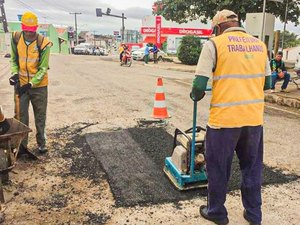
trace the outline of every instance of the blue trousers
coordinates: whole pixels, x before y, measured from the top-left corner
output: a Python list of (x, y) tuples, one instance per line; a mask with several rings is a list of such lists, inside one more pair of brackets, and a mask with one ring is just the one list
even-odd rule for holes
[(285, 71), (284, 76), (283, 78), (279, 78), (277, 72), (273, 72), (272, 75), (272, 85), (271, 89), (273, 89), (274, 91), (276, 82), (283, 79), (284, 81), (281, 87), (281, 89), (286, 89), (290, 80), (290, 74), (286, 72)]
[(208, 126), (206, 137), (206, 166), (208, 178), (208, 215), (213, 218), (219, 219), (223, 219), (227, 217), (227, 211), (224, 205), (226, 200), (227, 186), (230, 177), (232, 160), (233, 160), (234, 152), (235, 150), (237, 154), (242, 175), (241, 189), (242, 201), (243, 205), (246, 210), (248, 215), (252, 222), (260, 223), (262, 219), (261, 204), (262, 204), (261, 195), (262, 174), (263, 162), (263, 126), (256, 126), (254, 127), (231, 128), (213, 129)]

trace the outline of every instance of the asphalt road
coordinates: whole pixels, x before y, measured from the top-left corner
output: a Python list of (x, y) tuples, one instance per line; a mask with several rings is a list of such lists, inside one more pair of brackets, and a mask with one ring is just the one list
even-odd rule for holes
[[(96, 125), (86, 128), (85, 133), (99, 132), (113, 129), (117, 130), (135, 127), (139, 119), (150, 119), (154, 102), (154, 96), (158, 77), (163, 77), (167, 105), (170, 116), (168, 130), (171, 135), (175, 127), (186, 129), (192, 126), (192, 103), (189, 96), (193, 74), (159, 69), (145, 66), (140, 62), (134, 62), (131, 68), (122, 67), (116, 62), (106, 58), (90, 56), (74, 56), (52, 55), (49, 73), (49, 99), (47, 123), (47, 129), (52, 132), (56, 129), (72, 124), (88, 122)], [(268, 166), (280, 169), (287, 173), (294, 173), (300, 176), (299, 137), (300, 125), (299, 121), (300, 117), (298, 111), (293, 111), (287, 108), (282, 108), (275, 105), (266, 106), (265, 119), (265, 154), (264, 163)], [(127, 219), (134, 217), (142, 219), (151, 224), (159, 224), (160, 219), (170, 221), (164, 224), (195, 224), (197, 220), (206, 225), (199, 217), (196, 205), (203, 204), (200, 200), (183, 202), (183, 210), (169, 205), (130, 209), (114, 209), (113, 213), (109, 211), (111, 217), (110, 224), (126, 224)], [(266, 224), (275, 224), (280, 220), (284, 224), (296, 224), (299, 219), (299, 207), (297, 203), (299, 199), (299, 181), (276, 187), (266, 187), (263, 194), (264, 198), (263, 208)], [(7, 117), (13, 117), (13, 91), (8, 82), (9, 74), (5, 72), (0, 74), (0, 102), (6, 112)], [(232, 224), (246, 224), (241, 215), (240, 199), (238, 195), (227, 198)], [(210, 96), (208, 92), (205, 98), (198, 104), (198, 124), (203, 126), (207, 123)], [(32, 109), (30, 126), (34, 127), (33, 122)], [(31, 140), (34, 140), (35, 133), (31, 133)], [(192, 215), (188, 221), (185, 216)], [(8, 63), (8, 59), (4, 63)]]

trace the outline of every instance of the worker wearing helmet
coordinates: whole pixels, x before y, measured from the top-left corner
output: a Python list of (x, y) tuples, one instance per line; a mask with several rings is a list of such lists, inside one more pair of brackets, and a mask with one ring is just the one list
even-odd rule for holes
[[(29, 124), (29, 114), (28, 116), (29, 103), (32, 104), (35, 120), (36, 132), (36, 138), (38, 146), (38, 150), (42, 153), (47, 151), (46, 146), (45, 127), (47, 104), (47, 100), (48, 92), (47, 88), (48, 84), (48, 74), (47, 72), (48, 68), (51, 42), (46, 38), (36, 32), (38, 27), (38, 19), (36, 15), (31, 12), (25, 12), (21, 19), (22, 32), (13, 32), (11, 47), (12, 49), (11, 66), (12, 76), (9, 80), (10, 84), (15, 86), (17, 96), (15, 99), (17, 108), (15, 117), (20, 119), (21, 122), (27, 125)], [(20, 149), (20, 153), (27, 151), (28, 138), (26, 137), (22, 143)]]
[(249, 34), (241, 27), (237, 16), (234, 12), (227, 10), (221, 10), (214, 17), (212, 23), (215, 36), (205, 44), (201, 53), (196, 70), (196, 75), (193, 82), (191, 97), (194, 101), (199, 101), (204, 97), (207, 86), (208, 80), (212, 79), (212, 94), (206, 138), (206, 166), (208, 178), (208, 204), (200, 207), (201, 216), (217, 224), (229, 224), (227, 211), (224, 205), (226, 198), (227, 186), (230, 176), (232, 160), (235, 150), (238, 157), (242, 174), (241, 192), (244, 209), (244, 218), (251, 224), (261, 224), (262, 219), (261, 204), (261, 189), (263, 162), (263, 124), (264, 102), (264, 90), (271, 88), (271, 71), (269, 66), (266, 47), (264, 43)]

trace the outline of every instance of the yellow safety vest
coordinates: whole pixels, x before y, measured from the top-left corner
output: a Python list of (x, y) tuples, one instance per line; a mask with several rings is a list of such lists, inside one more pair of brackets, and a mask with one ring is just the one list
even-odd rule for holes
[(267, 52), (265, 44), (256, 38), (242, 31), (225, 32), (224, 34), (211, 39), (216, 47), (216, 52), (217, 60), (215, 69), (213, 73), (212, 95), (209, 121), (209, 125), (214, 127), (229, 128), (248, 126), (257, 126), (263, 124), (264, 100), (264, 95), (265, 69), (267, 57)]
[[(25, 40), (22, 33), (17, 45), (18, 56), (19, 70), (19, 75), (20, 85), (22, 86), (25, 84), (29, 83), (38, 71), (40, 56), (38, 45), (36, 40), (32, 42), (28, 45), (25, 43)], [(43, 87), (48, 85), (48, 74), (46, 73), (43, 78), (43, 79), (39, 84), (34, 86), (34, 88), (39, 87)], [(42, 50), (51, 42), (45, 37), (40, 47), (41, 51)]]

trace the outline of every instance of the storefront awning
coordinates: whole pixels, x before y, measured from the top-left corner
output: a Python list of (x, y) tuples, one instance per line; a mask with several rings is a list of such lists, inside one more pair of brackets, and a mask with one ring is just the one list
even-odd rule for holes
[[(152, 36), (148, 36), (144, 39), (143, 43), (151, 43), (155, 44), (156, 42), (156, 37)], [(161, 43), (164, 43), (167, 39), (167, 37), (161, 37)]]

